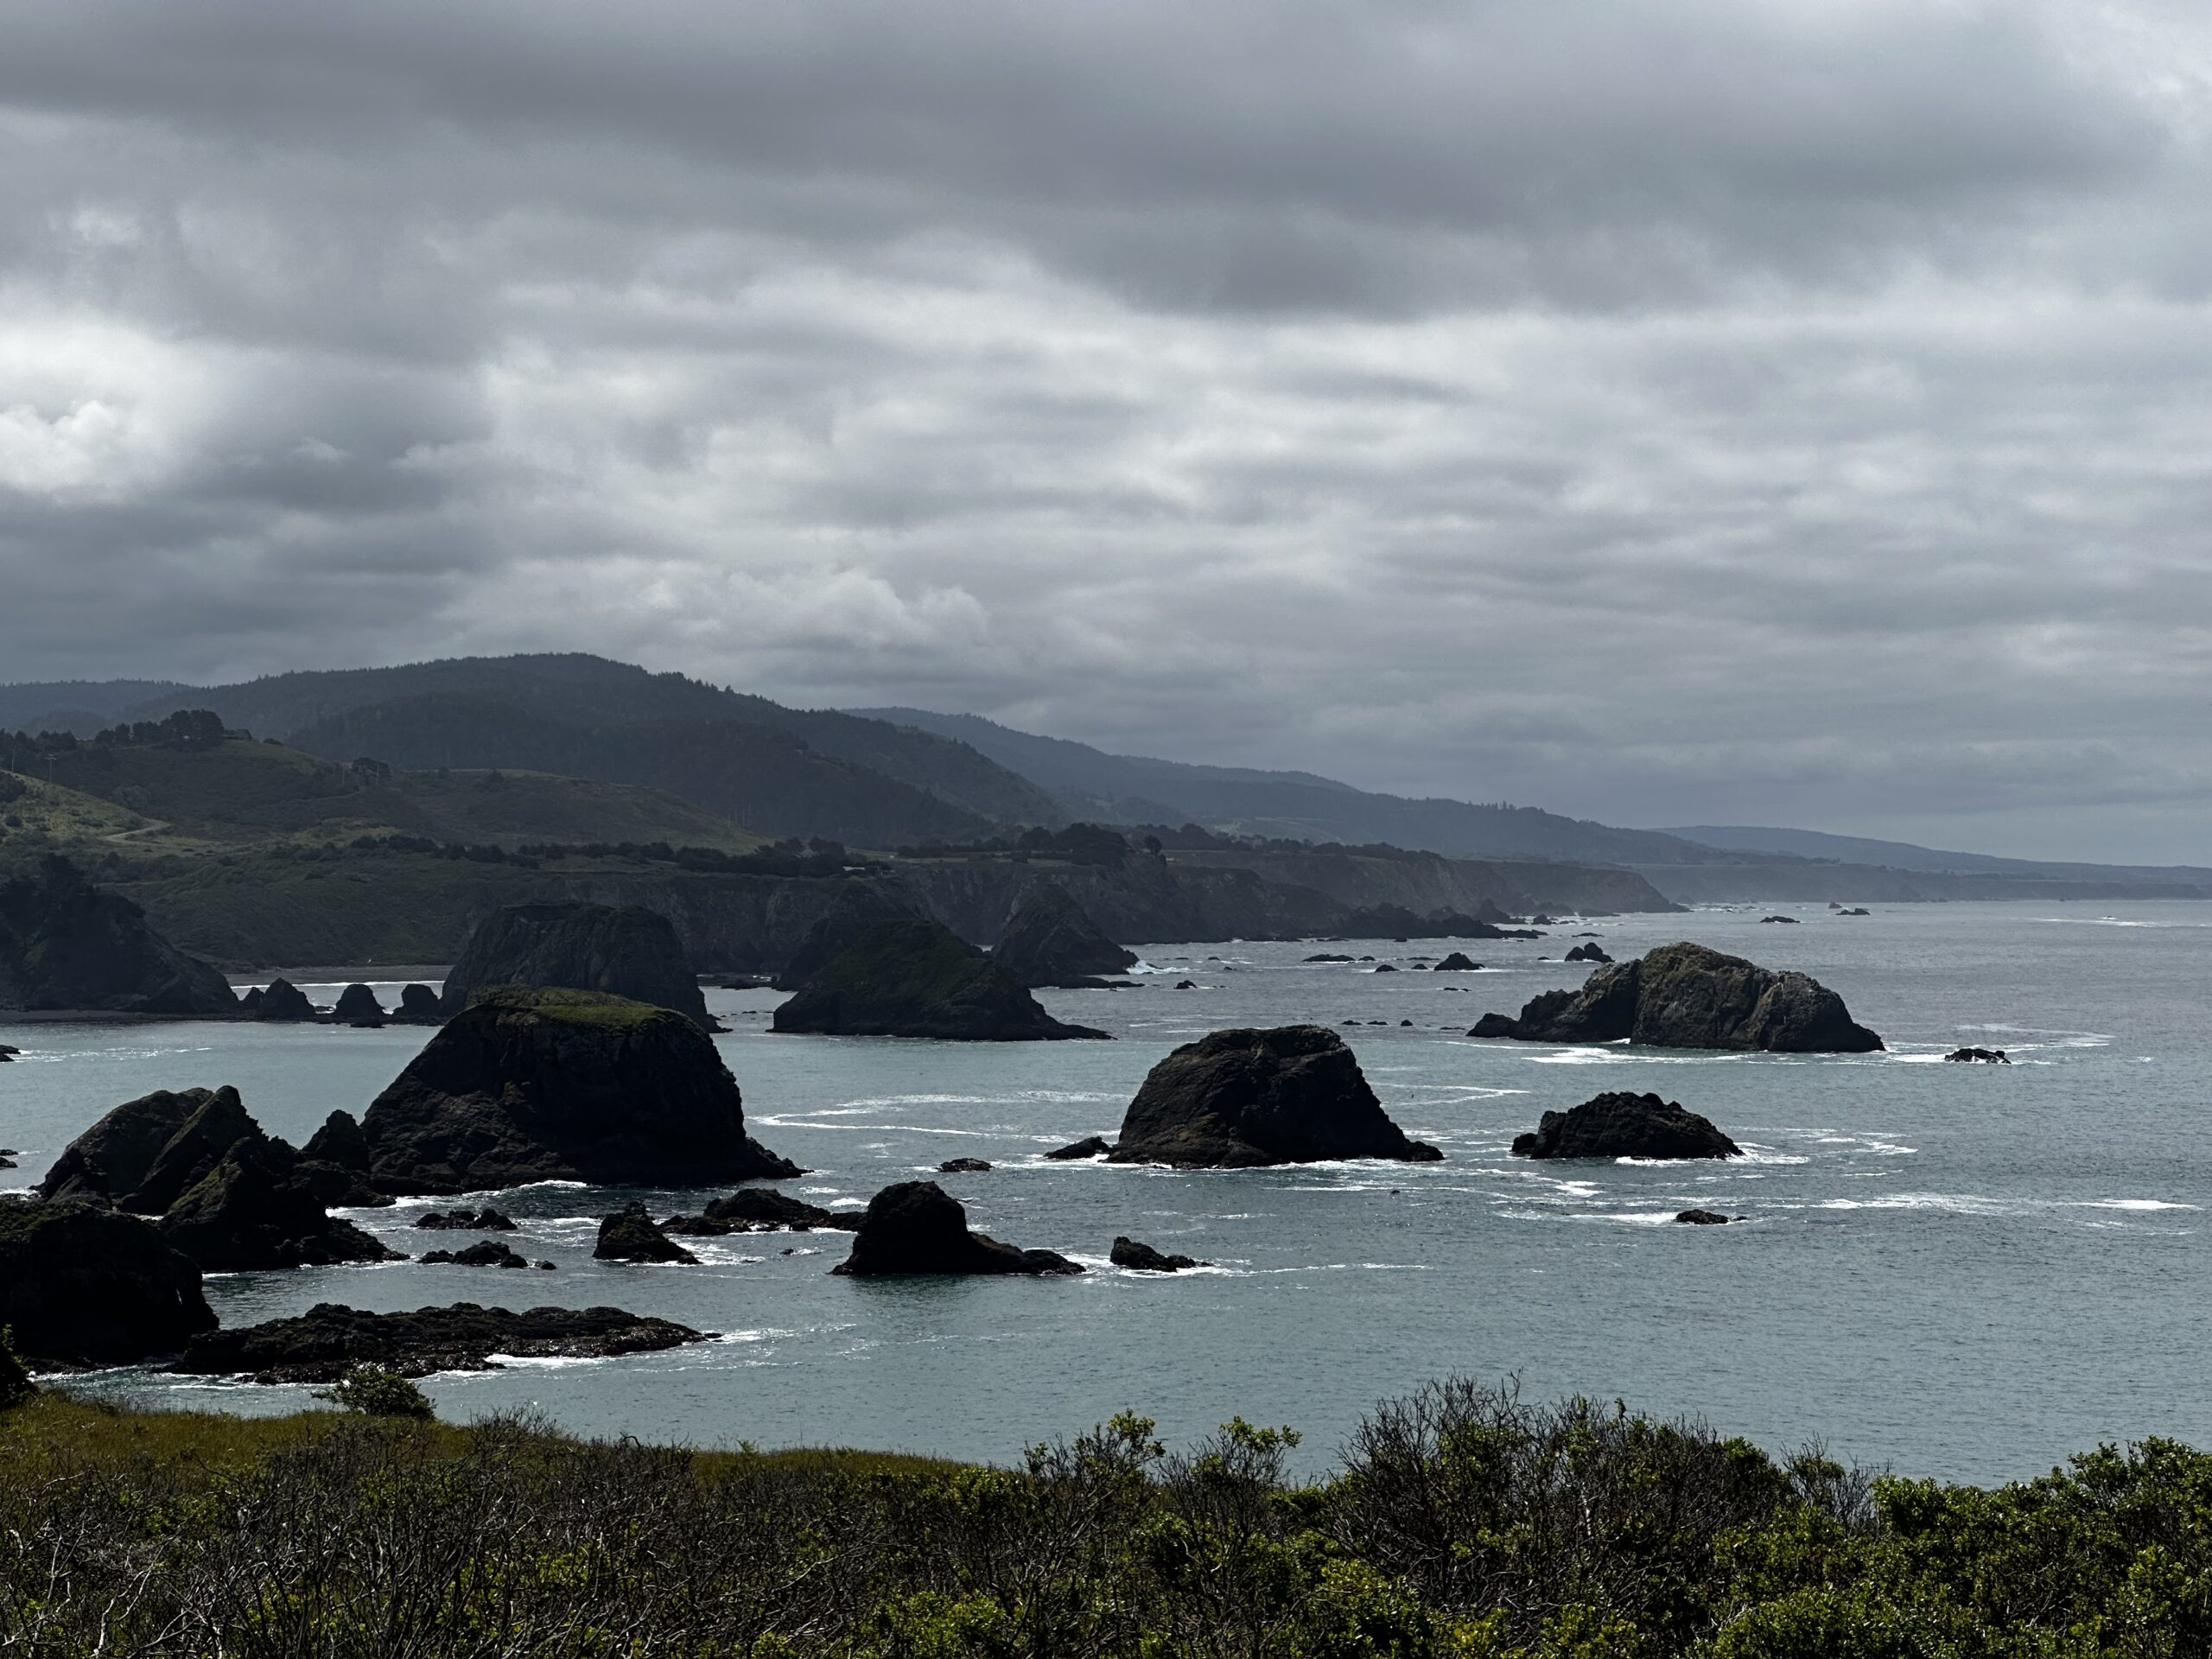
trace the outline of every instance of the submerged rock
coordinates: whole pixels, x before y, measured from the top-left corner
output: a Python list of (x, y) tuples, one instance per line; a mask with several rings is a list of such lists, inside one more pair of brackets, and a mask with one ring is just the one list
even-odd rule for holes
[(1107, 1155), (1113, 1151), (1112, 1144), (1101, 1136), (1092, 1135), (1042, 1154), (1048, 1160), (1071, 1161)]
[(1385, 1114), (1351, 1051), (1333, 1031), (1313, 1025), (1268, 1029), (1224, 1029), (1175, 1050), (1153, 1068), (1128, 1109), (1110, 1160), (1119, 1163), (1163, 1163), (1183, 1166), (1240, 1167), (1359, 1158), (1426, 1161), (1442, 1158), (1437, 1148), (1409, 1139)]
[(887, 1186), (874, 1196), (861, 1218), (849, 1257), (831, 1270), (847, 1277), (964, 1274), (1069, 1274), (1083, 1273), (1081, 1266), (1048, 1249), (1021, 1249), (968, 1230), (963, 1207), (932, 1181), (907, 1181)]
[(1580, 988), (1548, 991), (1529, 1001), (1517, 1019), (1487, 1014), (1469, 1033), (1473, 1037), (1586, 1044), (1624, 1040), (1656, 1046), (1796, 1052), (1862, 1052), (1881, 1050), (1880, 1037), (1853, 1021), (1841, 998), (1802, 972), (1773, 971), (1694, 944), (1681, 943), (1656, 948), (1640, 958), (1597, 969)]
[(0, 1327), (11, 1327), (16, 1350), (28, 1362), (63, 1366), (124, 1363), (180, 1350), (194, 1335), (214, 1327), (217, 1320), (202, 1294), (200, 1268), (168, 1241), (151, 1222), (95, 1204), (0, 1198)]
[(600, 1357), (661, 1350), (706, 1339), (704, 1333), (681, 1325), (605, 1306), (582, 1309), (542, 1306), (518, 1313), (467, 1303), (380, 1314), (326, 1302), (304, 1315), (197, 1336), (168, 1370), (192, 1375), (247, 1374), (264, 1383), (330, 1383), (355, 1366), (374, 1364), (413, 1377), (440, 1371), (498, 1370), (493, 1355), (520, 1358)]
[(2010, 1064), (2009, 1058), (2005, 1051), (1967, 1046), (1944, 1055), (1946, 1062), (1997, 1064)]
[(448, 1017), (461, 1014), (478, 991), (498, 986), (559, 987), (617, 996), (683, 1014), (703, 1030), (715, 1030), (697, 982), (672, 924), (655, 912), (635, 906), (619, 908), (586, 903), (548, 903), (513, 906), (497, 912), (476, 927), (444, 983), (440, 1009)]
[(531, 1263), (502, 1240), (483, 1239), (458, 1251), (438, 1249), (425, 1253), (420, 1259), (424, 1265), (446, 1264), (513, 1269), (527, 1268)]
[(1760, 918), (1761, 924), (1771, 924), (1798, 925), (1799, 918), (1790, 916), (1780, 914), (1772, 914)]
[(309, 999), (289, 981), (280, 976), (260, 992), (252, 1005), (254, 1018), (264, 1022), (309, 1022), (319, 1019), (318, 1010)]
[(1344, 954), (1324, 952), (1307, 956), (1302, 960), (1308, 963), (1350, 963), (1355, 960), (1353, 957)]
[(152, 927), (137, 905), (121, 896), (98, 889), (67, 859), (49, 855), (28, 872), (0, 881), (0, 1010), (52, 1011), (72, 1010), (192, 1017), (236, 1017), (238, 1001), (220, 971), (178, 950)]
[(911, 919), (875, 924), (854, 947), (830, 960), (774, 1013), (772, 1028), (781, 1033), (917, 1037), (955, 1040), (1049, 1040), (1105, 1037), (1107, 1033), (1055, 1020), (995, 963), (933, 920)]
[(1122, 973), (1136, 964), (1137, 956), (1115, 943), (1060, 884), (1041, 880), (1022, 898), (991, 957), (1019, 984), (1027, 988), (1090, 985), (1102, 976)]
[(664, 1008), (577, 989), (505, 988), (485, 993), (444, 1027), (370, 1108), (361, 1124), (375, 1186), (395, 1194), (461, 1193), (557, 1179), (608, 1185), (694, 1185), (712, 1181), (786, 1178), (802, 1172), (746, 1135), (739, 1088), (708, 1035), (689, 1016)]
[(1537, 1130), (1517, 1136), (1510, 1146), (1513, 1155), (1538, 1159), (1620, 1158), (1681, 1160), (1719, 1158), (1740, 1155), (1740, 1147), (1707, 1119), (1655, 1094), (1616, 1091), (1600, 1095), (1566, 1112), (1544, 1111)]
[(1123, 1236), (1115, 1238), (1109, 1258), (1114, 1265), (1132, 1270), (1169, 1273), (1209, 1265), (1188, 1255), (1165, 1254), (1151, 1246)]
[(715, 1236), (785, 1229), (798, 1232), (818, 1229), (853, 1231), (859, 1224), (859, 1212), (826, 1209), (766, 1187), (748, 1187), (709, 1202), (700, 1217), (673, 1217), (661, 1224), (664, 1232), (698, 1236)]
[(666, 1236), (651, 1217), (641, 1202), (635, 1202), (602, 1219), (593, 1254), (595, 1259), (650, 1262), (697, 1263), (697, 1256)]

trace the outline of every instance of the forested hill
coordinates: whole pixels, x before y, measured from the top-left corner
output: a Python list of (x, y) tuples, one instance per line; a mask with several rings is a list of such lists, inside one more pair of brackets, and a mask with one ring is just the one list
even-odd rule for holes
[(154, 684), (144, 699), (118, 709), (118, 683), (0, 689), (0, 707), (34, 702), (84, 708), (107, 720), (156, 721), (181, 709), (211, 709), (228, 724), (338, 760), (366, 756), (401, 767), (516, 767), (658, 788), (770, 835), (820, 836), (862, 845), (963, 836), (1006, 824), (1064, 824), (1070, 816), (1052, 794), (956, 740), (836, 712), (798, 710), (676, 674), (662, 674), (584, 654), (454, 659), (387, 668), (291, 673), (213, 688)]
[(1122, 823), (1195, 822), (1212, 829), (1243, 835), (1351, 844), (1385, 843), (1460, 857), (1531, 857), (1638, 865), (1706, 861), (1712, 850), (1662, 832), (1619, 829), (1530, 808), (1369, 792), (1312, 773), (1211, 766), (1109, 753), (1084, 744), (1021, 733), (976, 715), (949, 715), (900, 707), (855, 712), (957, 740), (1057, 793), (1072, 816)]

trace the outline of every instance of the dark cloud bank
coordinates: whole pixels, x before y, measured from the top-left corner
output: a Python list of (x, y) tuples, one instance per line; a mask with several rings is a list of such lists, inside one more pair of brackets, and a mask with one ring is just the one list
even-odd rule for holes
[(897, 4), (113, 6), (11, 7), (0, 96), (0, 678), (210, 677), (474, 652), (588, 648), (809, 702), (920, 703), (1170, 757), (1314, 768), (1376, 787), (1531, 802), (1619, 822), (1789, 822), (2056, 856), (2204, 861), (2212, 783), (2212, 32), (2199, 5), (1942, 4)]

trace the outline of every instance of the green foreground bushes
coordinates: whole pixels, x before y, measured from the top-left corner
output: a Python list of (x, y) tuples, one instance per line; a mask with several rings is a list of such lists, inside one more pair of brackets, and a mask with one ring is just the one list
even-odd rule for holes
[(715, 1453), (575, 1440), (525, 1420), (461, 1428), (403, 1416), (320, 1414), (270, 1421), (108, 1411), (48, 1392), (0, 1416), (0, 1651), (33, 1655), (790, 1656), (1186, 1656), (1337, 1659), (1357, 1656), (1888, 1659), (2186, 1656), (2212, 1652), (2212, 1458), (2167, 1441), (2099, 1450), (2041, 1479), (1993, 1491), (1859, 1475), (1812, 1452), (1780, 1463), (1745, 1441), (1581, 1401), (1535, 1408), (1506, 1392), (1454, 1381), (1381, 1408), (1355, 1433), (1333, 1478), (1308, 1485), (1284, 1478), (1289, 1433), (1235, 1422), (1193, 1449), (1170, 1452), (1129, 1416), (1001, 1470), (852, 1452)]

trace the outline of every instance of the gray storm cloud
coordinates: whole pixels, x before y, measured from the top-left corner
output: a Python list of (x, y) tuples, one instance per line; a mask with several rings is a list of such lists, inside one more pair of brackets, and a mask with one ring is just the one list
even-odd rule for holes
[(2180, 5), (1001, 4), (289, 7), (25, 4), (10, 9), (0, 103), (0, 678), (224, 676), (467, 652), (588, 648), (803, 701), (963, 708), (1130, 751), (1326, 771), (1371, 786), (1531, 802), (1619, 822), (1787, 822), (2057, 855), (2212, 860), (2212, 24)]

